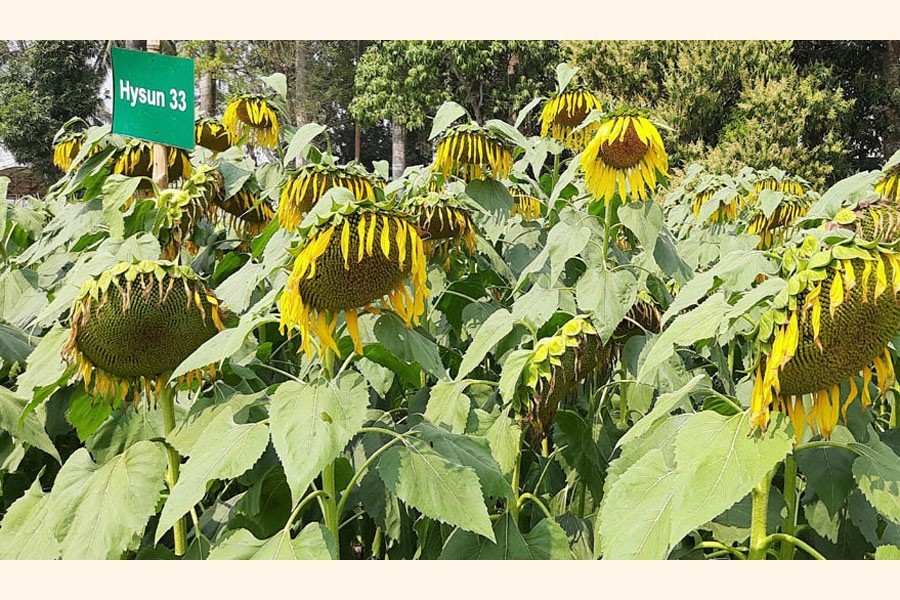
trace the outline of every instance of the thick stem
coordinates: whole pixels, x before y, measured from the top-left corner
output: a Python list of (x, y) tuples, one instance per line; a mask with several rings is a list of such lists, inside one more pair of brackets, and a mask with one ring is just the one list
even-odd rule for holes
[(605, 204), (604, 227), (604, 236), (603, 253), (602, 253), (605, 269), (606, 267), (609, 249), (612, 239), (611, 229), (612, 213), (613, 203), (611, 198)]
[[(175, 391), (173, 387), (167, 385), (162, 388), (159, 399), (163, 414), (164, 429), (167, 439), (175, 427), (174, 403)], [(166, 481), (171, 494), (178, 480), (181, 457), (178, 453), (168, 442), (166, 447), (168, 467), (166, 473)], [(180, 517), (173, 526), (174, 550), (176, 556), (184, 556), (186, 549), (186, 530), (184, 517)]]
[[(785, 460), (784, 465), (784, 487), (783, 491), (784, 497), (787, 507), (787, 511), (782, 528), (782, 532), (787, 535), (793, 537), (796, 532), (797, 500), (797, 465), (792, 455), (788, 455)], [(794, 556), (794, 544), (781, 542), (779, 560), (792, 560)]]
[(519, 492), (519, 484), (521, 464), (522, 449), (522, 445), (525, 435), (525, 429), (523, 429), (519, 439), (518, 452), (512, 476), (511, 486), (513, 493), (513, 498), (507, 502), (508, 509), (514, 521), (518, 524), (519, 510), (519, 503), (520, 499)]
[(751, 492), (752, 505), (751, 514), (751, 525), (749, 554), (748, 558), (752, 560), (764, 560), (767, 552), (766, 533), (769, 491), (774, 469), (764, 476)]
[(336, 544), (339, 540), (339, 518), (337, 512), (337, 507), (335, 477), (334, 464), (333, 462), (327, 465), (322, 473), (323, 489), (326, 495), (323, 505), (324, 509), (325, 526), (333, 534)]

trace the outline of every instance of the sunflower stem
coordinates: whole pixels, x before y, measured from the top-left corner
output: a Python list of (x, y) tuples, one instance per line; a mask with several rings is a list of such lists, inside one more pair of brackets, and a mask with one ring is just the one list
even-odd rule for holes
[[(174, 403), (175, 391), (173, 387), (166, 385), (161, 389), (159, 400), (162, 409), (165, 435), (167, 439), (175, 428), (175, 422)], [(166, 448), (168, 465), (165, 478), (171, 494), (179, 478), (179, 471), (181, 458), (178, 453), (168, 442)], [(184, 517), (180, 517), (173, 526), (174, 550), (176, 556), (184, 556), (186, 549), (186, 530)]]
[(768, 504), (771, 481), (774, 474), (774, 469), (767, 473), (751, 491), (752, 506), (751, 511), (751, 524), (749, 554), (748, 558), (752, 560), (764, 560), (766, 556), (767, 545), (766, 534)]
[[(797, 501), (797, 465), (792, 455), (788, 455), (785, 459), (784, 466), (784, 486), (783, 493), (787, 508), (787, 513), (785, 517), (782, 529), (783, 533), (794, 538), (796, 531)], [(781, 542), (779, 560), (792, 560), (794, 557), (794, 544)]]
[(603, 256), (604, 268), (606, 268), (607, 260), (612, 236), (611, 232), (612, 210), (613, 205), (612, 198), (605, 203), (604, 228), (604, 242), (602, 256)]
[(334, 461), (325, 467), (322, 474), (323, 490), (326, 496), (323, 503), (325, 524), (326, 528), (330, 531), (334, 538), (336, 543), (339, 543), (339, 520), (337, 508)]

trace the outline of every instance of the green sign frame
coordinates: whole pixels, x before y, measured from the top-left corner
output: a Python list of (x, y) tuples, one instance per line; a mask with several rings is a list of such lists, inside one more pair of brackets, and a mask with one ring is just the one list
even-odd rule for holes
[(194, 61), (190, 59), (124, 49), (112, 48), (113, 110), (111, 132), (192, 151), (195, 146), (195, 136)]

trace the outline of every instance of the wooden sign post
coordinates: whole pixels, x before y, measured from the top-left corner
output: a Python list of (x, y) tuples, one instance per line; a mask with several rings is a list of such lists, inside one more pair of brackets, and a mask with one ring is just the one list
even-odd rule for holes
[[(168, 187), (168, 180), (167, 147), (158, 143), (153, 143), (153, 180), (159, 188), (164, 188)], [(161, 40), (147, 40), (147, 49), (149, 53), (160, 54)]]

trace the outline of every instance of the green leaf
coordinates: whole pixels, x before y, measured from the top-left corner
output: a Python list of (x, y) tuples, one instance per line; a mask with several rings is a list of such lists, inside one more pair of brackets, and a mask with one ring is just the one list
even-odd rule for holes
[(571, 66), (567, 63), (563, 62), (558, 64), (556, 68), (557, 88), (558, 92), (563, 93), (577, 72), (580, 68)]
[(169, 379), (170, 383), (176, 381), (178, 377), (196, 369), (202, 369), (211, 364), (220, 364), (227, 358), (233, 355), (241, 349), (247, 336), (256, 328), (263, 324), (278, 322), (277, 318), (269, 316), (263, 317), (247, 314), (242, 317), (237, 327), (220, 331), (203, 344), (176, 367)]
[(56, 326), (44, 335), (28, 359), (26, 371), (18, 378), (17, 395), (24, 397), (31, 396), (37, 388), (53, 385), (60, 381), (65, 373), (67, 365), (62, 356), (62, 350), (70, 330)]
[(452, 433), (463, 433), (467, 422), (471, 404), (469, 397), (465, 395), (464, 390), (472, 382), (468, 379), (459, 381), (440, 381), (431, 388), (428, 403), (424, 415), (431, 423), (448, 425)]
[(10, 180), (7, 176), (0, 176), (0, 234), (4, 239), (6, 235), (7, 216), (8, 206), (7, 193)]
[(860, 454), (853, 463), (852, 471), (859, 487), (871, 505), (883, 516), (893, 522), (900, 524), (900, 457), (888, 446), (879, 440), (875, 431), (870, 428), (868, 444), (850, 443)]
[(147, 523), (156, 510), (157, 503), (163, 490), (166, 455), (162, 445), (142, 440), (103, 465), (94, 464), (86, 449), (81, 448), (71, 455), (58, 474), (47, 500), (47, 512), (61, 546), (62, 559), (119, 559), (123, 552), (136, 546)]
[(157, 542), (174, 524), (181, 517), (203, 498), (208, 481), (238, 477), (253, 466), (266, 448), (269, 438), (268, 426), (264, 423), (235, 424), (232, 413), (225, 411), (220, 414), (207, 428), (198, 440), (188, 461), (183, 465), (180, 477), (164, 506), (155, 535)]
[(514, 124), (514, 126), (517, 130), (522, 124), (534, 108), (541, 103), (545, 99), (540, 97), (534, 98), (519, 111), (517, 115)]
[(448, 374), (441, 360), (437, 345), (417, 331), (406, 327), (400, 318), (392, 313), (385, 313), (376, 322), (374, 326), (374, 333), (376, 338), (383, 346), (397, 357), (410, 363), (417, 363), (430, 374), (439, 379), (446, 379)]
[(558, 447), (563, 448), (562, 453), (567, 462), (572, 466), (587, 486), (594, 498), (601, 498), (603, 494), (603, 486), (605, 473), (608, 465), (593, 434), (593, 428), (577, 413), (567, 410), (562, 410), (557, 413), (553, 426), (556, 436), (554, 440)]
[(506, 187), (501, 183), (493, 179), (481, 180), (477, 180), (470, 181), (466, 188), (466, 194), (489, 213), (493, 214), (496, 218), (506, 220), (508, 217), (512, 208), (513, 200)]
[(214, 547), (209, 554), (209, 560), (326, 560), (337, 559), (336, 545), (329, 531), (321, 523), (310, 523), (303, 528), (295, 538), (290, 538), (290, 529), (283, 530), (267, 540), (259, 540), (249, 531), (245, 529), (236, 530)]
[(141, 405), (137, 408), (125, 407), (115, 412), (107, 421), (103, 423), (87, 441), (86, 446), (96, 462), (103, 463), (115, 457), (139, 441), (165, 437), (161, 409), (150, 409), (145, 405)]
[(289, 381), (281, 384), (272, 396), (269, 410), (272, 441), (284, 468), (294, 502), (298, 501), (315, 477), (340, 454), (366, 420), (369, 396), (367, 386), (361, 376), (352, 372), (345, 372), (335, 381), (318, 380), (312, 383)]
[(512, 331), (515, 319), (509, 311), (500, 309), (490, 315), (477, 331), (461, 362), (457, 375), (457, 379), (464, 377), (479, 365), (488, 353), (492, 349), (505, 337)]
[(774, 468), (792, 449), (794, 438), (788, 427), (788, 420), (779, 413), (774, 413), (765, 433), (758, 432), (750, 436), (749, 412), (727, 418), (714, 412), (707, 411), (694, 415), (679, 432), (675, 440), (675, 460), (682, 483), (674, 505), (671, 525), (670, 544), (674, 545), (693, 529), (714, 518), (747, 495), (763, 476)]
[(0, 387), (0, 429), (7, 431), (14, 438), (38, 448), (56, 459), (58, 463), (62, 462), (58, 452), (45, 430), (41, 411), (33, 410), (22, 416), (29, 401), (19, 397), (3, 387)]
[(449, 433), (442, 429), (428, 424), (422, 424), (416, 428), (422, 433), (423, 439), (431, 444), (440, 455), (450, 461), (459, 465), (472, 468), (477, 474), (485, 495), (492, 497), (510, 497), (512, 493), (511, 486), (505, 479), (499, 465), (492, 455), (489, 443), (484, 437)]
[(555, 521), (544, 518), (525, 535), (520, 532), (510, 514), (506, 513), (493, 525), (494, 537), (500, 542), (494, 542), (473, 534), (459, 530), (454, 531), (448, 540), (440, 556), (443, 560), (533, 560), (572, 559), (565, 531)]
[(528, 146), (527, 140), (521, 132), (515, 127), (504, 121), (496, 119), (490, 119), (485, 122), (485, 128), (499, 133), (520, 148), (524, 148)]
[(900, 547), (891, 545), (877, 547), (874, 554), (875, 560), (900, 560)]
[(317, 123), (307, 123), (298, 129), (292, 138), (284, 157), (284, 164), (288, 164), (298, 157), (306, 159), (308, 154), (308, 147), (314, 139), (326, 130), (326, 127)]
[(124, 218), (122, 212), (122, 208), (129, 199), (133, 198), (138, 186), (142, 182), (142, 178), (136, 177), (130, 177), (118, 174), (112, 174), (104, 182), (101, 193), (103, 207), (102, 211), (104, 218), (109, 226), (111, 238), (121, 240), (124, 235)]
[(592, 321), (602, 341), (606, 343), (634, 303), (637, 296), (638, 282), (628, 270), (611, 271), (601, 267), (586, 271), (576, 283), (576, 299), (578, 307), (581, 311), (593, 313)]
[(548, 290), (535, 285), (526, 293), (518, 298), (512, 306), (512, 315), (515, 320), (527, 322), (534, 330), (540, 329), (559, 308), (560, 303), (559, 299), (560, 293), (558, 289)]
[(500, 466), (503, 473), (508, 474), (512, 473), (520, 450), (521, 430), (518, 424), (509, 415), (507, 410), (502, 410), (500, 414), (488, 428), (485, 434), (493, 456)]
[(285, 74), (276, 72), (268, 76), (261, 77), (260, 79), (280, 96), (282, 100), (286, 100), (287, 96), (287, 80)]
[(567, 261), (583, 251), (591, 237), (591, 229), (584, 225), (572, 225), (561, 220), (549, 232), (547, 238), (547, 252), (551, 264), (550, 283), (555, 285), (564, 269)]
[(620, 221), (635, 234), (642, 246), (647, 251), (652, 252), (655, 247), (663, 221), (662, 207), (656, 201), (650, 200), (643, 202), (630, 202), (619, 207), (617, 213)]
[(12, 363), (17, 362), (23, 365), (27, 358), (34, 349), (28, 337), (21, 329), (4, 323), (0, 323), (0, 359)]
[(481, 485), (474, 469), (449, 463), (425, 442), (417, 439), (409, 439), (405, 445), (391, 447), (379, 461), (377, 469), (387, 488), (407, 504), (417, 509), (429, 517), (487, 537), (493, 541), (494, 536), (482, 494)]
[(659, 420), (668, 416), (670, 412), (681, 404), (695, 391), (704, 383), (705, 387), (709, 387), (708, 378), (704, 373), (696, 376), (678, 390), (660, 395), (655, 404), (653, 409), (642, 418), (618, 440), (617, 446), (623, 446), (630, 441), (643, 435)]
[(502, 399), (504, 403), (508, 403), (512, 401), (520, 378), (525, 365), (532, 354), (532, 351), (527, 349), (519, 349), (512, 352), (507, 356), (503, 364), (498, 388)]
[(112, 413), (112, 407), (110, 403), (102, 400), (97, 400), (80, 388), (73, 393), (68, 405), (67, 416), (70, 423), (75, 427), (80, 440), (84, 441), (96, 431)]
[(450, 126), (453, 122), (462, 117), (467, 115), (466, 109), (457, 103), (450, 101), (446, 101), (441, 105), (436, 114), (428, 140), (433, 140)]
[(61, 549), (48, 520), (47, 505), (47, 495), (42, 492), (39, 476), (24, 495), (18, 499), (11, 505), (0, 523), (0, 560), (22, 559), (27, 560), (54, 560), (60, 557)]
[(853, 474), (852, 469), (856, 454), (850, 448), (829, 447), (809, 447), (795, 453), (795, 459), (801, 472), (806, 478), (808, 484), (822, 501), (831, 515), (836, 515), (843, 505), (853, 486)]

